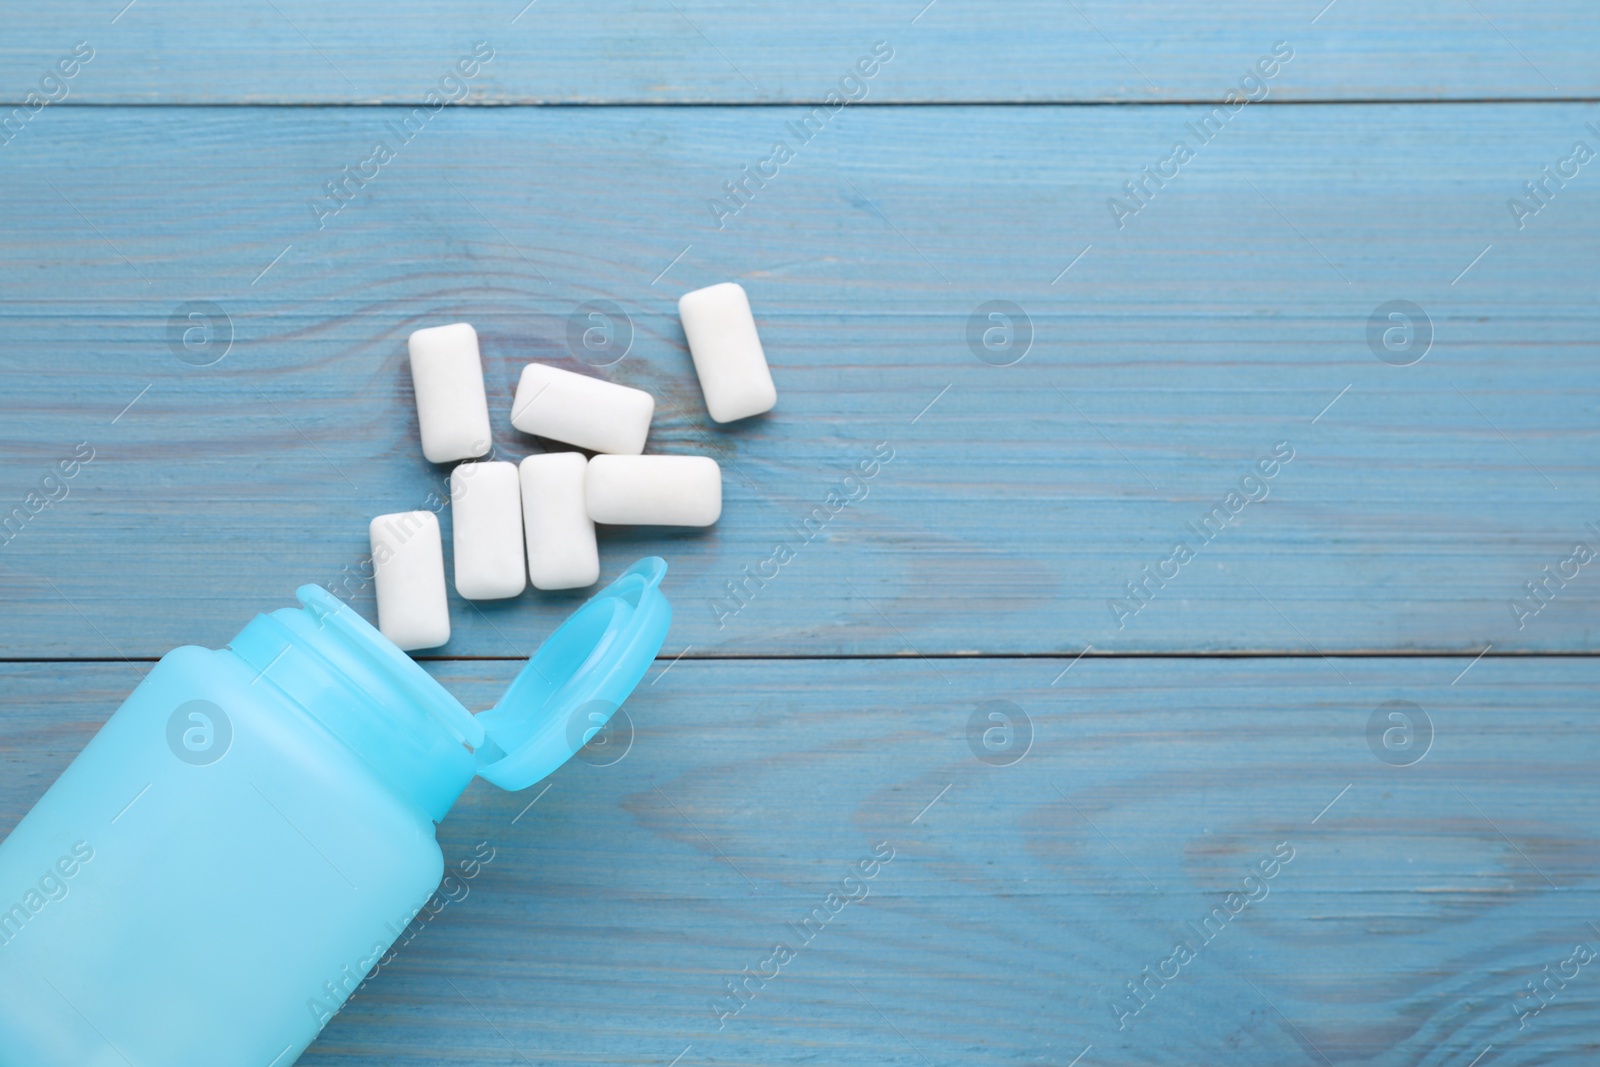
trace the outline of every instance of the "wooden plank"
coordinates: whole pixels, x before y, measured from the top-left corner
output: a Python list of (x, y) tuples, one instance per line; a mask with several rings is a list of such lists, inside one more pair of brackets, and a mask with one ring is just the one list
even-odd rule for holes
[[(1090, 1044), (1082, 1065), (1408, 1063), (1467, 1064), (1491, 1044), (1493, 1063), (1582, 1063), (1591, 1054), (1600, 987), (1586, 967), (1519, 1029), (1517, 993), (1584, 943), (1599, 947), (1597, 893), (1595, 659), (1485, 658), (1459, 677), (1464, 659), (1285, 660), (1083, 660), (1052, 685), (1067, 661), (684, 662), (652, 674), (628, 706), (636, 735), (625, 759), (606, 767), (571, 763), (542, 787), (512, 795), (474, 786), (440, 830), (445, 856), (456, 862), (487, 841), (495, 856), (333, 1023), (304, 1064), (633, 1063), (865, 1064), (1069, 1062)], [(0, 666), (0, 832), (8, 829), (136, 679), (125, 664)], [(1432, 749), (1411, 767), (1379, 761), (1366, 738), (1373, 710), (1393, 699), (1419, 704), (1434, 729)], [(1012, 766), (982, 764), (968, 746), (969, 721), (981, 703), (1012, 700), (1032, 721), (1032, 749)], [(791, 931), (881, 841), (895, 857), (806, 944)], [(1197, 954), (1119, 1030), (1115, 998), (1186, 937)], [(780, 941), (797, 955), (720, 1028), (710, 1005), (745, 968), (759, 969)], [(450, 662), (435, 672), (473, 707), (491, 704), (514, 665)], [(1190, 931), (1238, 890), (1258, 896), (1206, 943)], [(1246, 891), (1245, 875), (1279, 846), (1294, 858)]]
[[(181, 6), (117, 1), (109, 5), (74, 2), (15, 10), (0, 48), (6, 100), (17, 104), (77, 42), (88, 42), (95, 58), (65, 87), (69, 103), (234, 103), (419, 102), (481, 41), (494, 55), (465, 90), (447, 84), (441, 93), (484, 103), (720, 103), (821, 101), (879, 40), (893, 48), (894, 59), (868, 86), (868, 102), (1221, 100), (1277, 42), (1288, 42), (1296, 57), (1269, 88), (1281, 100), (1569, 98), (1600, 94), (1600, 73), (1592, 59), (1600, 39), (1600, 10), (1587, 0), (1556, 0), (1531, 6), (1506, 0), (1355, 0), (1197, 4), (1175, 0), (1138, 4), (1085, 0), (1065, 5), (1038, 0), (977, 4), (955, 0), (854, 3), (842, 0), (779, 7), (716, 0), (580, 3), (467, 0), (444, 9), (422, 1), (326, 5), (310, 0), (276, 0), (270, 4)], [(42, 94), (59, 97), (61, 89), (47, 82)]]
[[(716, 454), (726, 466), (725, 518), (710, 532), (608, 531), (604, 573), (651, 552), (666, 556), (678, 615), (667, 653), (777, 655), (1236, 650), (1593, 650), (1600, 639), (1594, 569), (1567, 566), (1575, 541), (1597, 544), (1595, 289), (1600, 223), (1592, 163), (1518, 229), (1506, 203), (1600, 119), (1592, 105), (1246, 108), (1119, 231), (1106, 201), (1204, 116), (1197, 108), (920, 108), (846, 112), (718, 231), (706, 201), (800, 117), (789, 108), (479, 109), (441, 115), (319, 230), (307, 202), (397, 119), (382, 109), (66, 109), (40, 116), (39, 138), (8, 158), (0, 252), (0, 514), (10, 514), (81, 441), (96, 458), (0, 552), (0, 644), (11, 657), (156, 656), (185, 641), (216, 645), (306, 581), (340, 585), (362, 559), (371, 515), (423, 505), (443, 477), (420, 458), (403, 346), (411, 328), (465, 318), (482, 333), (497, 443), (512, 458), (541, 447), (508, 427), (511, 388), (524, 362), (541, 358), (650, 390), (661, 399), (652, 450)], [(749, 288), (782, 394), (777, 412), (739, 427), (708, 424), (675, 316), (679, 292), (731, 277)], [(530, 594), (510, 605), (456, 605), (451, 656), (523, 655), (578, 599)], [(1416, 301), (1431, 321), (1432, 349), (1415, 366), (1391, 366), (1369, 351), (1369, 322), (1391, 300)], [(631, 320), (632, 348), (614, 367), (585, 368), (567, 346), (582, 304), (614, 300)], [(1011, 367), (979, 360), (967, 332), (988, 300), (1016, 301), (1032, 320), (1033, 347)], [(234, 338), (224, 360), (198, 368), (175, 355), (190, 301), (223, 307)], [(1282, 441), (1295, 457), (1209, 542), (1194, 531)], [(1196, 553), (1134, 616), (1126, 583), (1166, 568), (1180, 539)], [(728, 600), (727, 584), (768, 565), (780, 540), (796, 552), (747, 602)], [(1537, 616), (1513, 611), (1528, 583), (1566, 566)], [(858, 489), (843, 481), (882, 441), (895, 458)], [(830, 492), (868, 495), (828, 515)], [(371, 615), (370, 588), (353, 578), (355, 604)], [(820, 507), (811, 540), (794, 530)]]

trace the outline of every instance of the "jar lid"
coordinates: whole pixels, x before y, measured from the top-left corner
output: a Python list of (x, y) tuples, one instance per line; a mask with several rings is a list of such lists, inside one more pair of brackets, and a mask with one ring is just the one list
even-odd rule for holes
[(493, 709), (477, 714), (476, 722), (483, 732), (483, 743), (475, 745), (478, 775), (506, 790), (523, 790), (553, 772), (584, 746), (609, 720), (645, 674), (663, 644), (671, 621), (671, 606), (658, 588), (668, 566), (659, 556), (639, 560), (576, 611), (543, 643)]

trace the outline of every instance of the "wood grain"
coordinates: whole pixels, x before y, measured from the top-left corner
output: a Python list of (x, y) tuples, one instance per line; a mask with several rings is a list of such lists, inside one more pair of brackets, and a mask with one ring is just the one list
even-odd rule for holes
[[(690, 1046), (681, 1064), (1066, 1064), (1091, 1044), (1082, 1064), (1466, 1064), (1492, 1043), (1495, 1064), (1590, 1063), (1600, 986), (1587, 968), (1520, 1030), (1513, 995), (1583, 941), (1600, 947), (1595, 803), (1594, 659), (1485, 659), (1458, 680), (1462, 659), (1275, 659), (1082, 661), (1052, 685), (1067, 661), (684, 662), (652, 672), (627, 708), (635, 728), (631, 750), (613, 766), (567, 765), (542, 787), (511, 795), (475, 785), (440, 830), (452, 862), (487, 840), (495, 857), (330, 1026), (303, 1064), (666, 1064)], [(0, 666), (0, 833), (8, 830), (137, 679), (124, 663)], [(1253, 903), (1119, 1031), (1111, 998), (1243, 884), (1244, 874), (1283, 842), (1295, 853)], [(844, 908), (720, 1030), (709, 1004), (744, 967), (754, 967), (882, 840), (895, 850), (863, 900)], [(1434, 727), (1432, 751), (1409, 768), (1380, 763), (1365, 738), (1373, 709), (1395, 699), (1418, 703)], [(980, 764), (968, 744), (968, 721), (981, 703), (1012, 700), (1033, 722), (1032, 749), (1011, 767)], [(434, 672), (472, 708), (489, 705), (515, 669), (511, 663), (449, 663)]]
[(1018, 102), (1220, 100), (1277, 41), (1290, 41), (1298, 56), (1272, 91), (1281, 100), (1567, 98), (1600, 95), (1600, 73), (1592, 59), (1600, 34), (1600, 10), (1586, 0), (1553, 0), (1533, 6), (1504, 0), (1305, 0), (1291, 4), (1254, 0), (1221, 5), (1165, 0), (1151, 3), (934, 0), (856, 3), (829, 0), (797, 7), (718, 0), (571, 2), (567, 0), (467, 0), (444, 7), (426, 1), (330, 5), (302, 0), (243, 5), (179, 5), (116, 2), (34, 5), (11, 12), (0, 50), (4, 99), (17, 102), (78, 41), (90, 41), (96, 56), (71, 86), (68, 101), (100, 103), (416, 103), (479, 41), (489, 42), (496, 56), (472, 82), (470, 99), (482, 103), (779, 103), (820, 100), (876, 41), (890, 42), (897, 56), (871, 87), (872, 102)]
[[(1519, 230), (1505, 202), (1600, 120), (1600, 107), (1548, 105), (1246, 107), (1119, 231), (1105, 202), (1205, 114), (1198, 108), (918, 108), (845, 111), (719, 231), (705, 201), (802, 114), (767, 108), (459, 109), (441, 114), (320, 230), (307, 201), (396, 119), (386, 109), (63, 109), (37, 117), (39, 138), (8, 156), (0, 245), (0, 515), (19, 507), (80, 441), (96, 458), (0, 552), (0, 644), (8, 657), (153, 657), (180, 643), (219, 644), (253, 612), (288, 603), (297, 583), (343, 584), (362, 559), (370, 516), (423, 505), (444, 479), (420, 457), (403, 341), (418, 326), (467, 319), (482, 334), (497, 444), (512, 459), (542, 446), (508, 427), (511, 388), (523, 363), (537, 358), (651, 390), (660, 400), (650, 450), (716, 455), (725, 465), (725, 518), (709, 532), (610, 530), (602, 538), (606, 575), (645, 553), (666, 556), (677, 616), (668, 654), (801, 655), (1248, 651), (1592, 651), (1600, 586), (1586, 567), (1520, 620), (1511, 605), (1600, 523), (1596, 427), (1600, 178), (1585, 168)], [(708, 423), (675, 315), (677, 294), (732, 277), (749, 289), (781, 394), (774, 414), (728, 428)], [(455, 605), (449, 656), (522, 656), (574, 605), (574, 596), (529, 595), (506, 605)], [(568, 347), (569, 322), (594, 299), (614, 300), (631, 320), (633, 347), (614, 367), (584, 367)], [(1415, 366), (1389, 366), (1368, 349), (1369, 320), (1390, 300), (1416, 301), (1431, 322), (1432, 348)], [(991, 299), (1024, 307), (1034, 339), (1020, 363), (994, 367), (968, 346), (974, 312)], [(170, 332), (191, 300), (222, 306), (234, 339), (225, 359), (199, 368), (177, 357)], [(1209, 543), (1192, 531), (1282, 441), (1295, 458)], [(794, 531), (882, 441), (895, 457), (807, 541)], [(1126, 585), (1166, 566), (1179, 539), (1196, 553), (1134, 616)], [(727, 584), (763, 570), (781, 540), (797, 554), (731, 615)], [(353, 578), (353, 601), (371, 616), (371, 590)]]
[[(916, 0), (775, 7), (718, 0), (205, 5), (116, 0), (10, 10), (0, 42), (0, 709), (0, 839), (14, 826), (160, 654), (184, 642), (215, 646), (308, 581), (338, 588), (372, 618), (364, 531), (374, 513), (442, 505), (446, 472), (421, 459), (403, 343), (412, 328), (466, 319), (481, 332), (498, 453), (512, 459), (550, 446), (508, 426), (516, 375), (535, 358), (649, 390), (659, 399), (649, 450), (716, 455), (726, 469), (724, 519), (711, 531), (602, 530), (603, 574), (661, 553), (677, 615), (662, 658), (627, 705), (634, 739), (620, 763), (571, 765), (515, 796), (474, 785), (439, 831), (447, 861), (491, 846), (495, 857), (336, 1018), (302, 1064), (997, 1064), (1447, 1067), (1593, 1063), (1600, 980), (1588, 966), (1534, 1016), (1523, 987), (1600, 937), (1595, 779), (1600, 577), (1570, 564), (1577, 541), (1599, 548), (1600, 162), (1550, 180), (1577, 140), (1600, 149), (1600, 9), (1590, 0), (1350, 0), (1233, 4)], [(781, 395), (776, 412), (729, 428), (708, 422), (674, 311), (679, 293), (730, 278), (749, 290)], [(582, 594), (530, 594), (506, 604), (452, 603), (454, 639), (425, 664), (472, 708), (486, 707)], [(860, 900), (802, 945), (793, 930), (880, 841), (895, 849)], [(586, 367), (572, 338), (593, 300), (618, 306), (626, 357)], [(1372, 740), (1394, 700), (1415, 702), (1434, 736), (1412, 766)], [(1192, 933), (1276, 847), (1294, 855), (1212, 943)], [(1012, 702), (1032, 742), (1014, 765), (977, 757), (993, 701)], [(1381, 362), (1372, 347), (1395, 300), (1421, 305), (1423, 346)], [(1019, 304), (1030, 343), (981, 357), (991, 301)], [(1212, 110), (1279, 41), (1295, 53), (1237, 113)], [(839, 113), (814, 110), (879, 40), (894, 52)], [(725, 988), (782, 940), (799, 953), (741, 1006)], [(1280, 443), (1294, 454), (1234, 517), (1225, 501)], [(782, 141), (794, 150), (775, 178), (712, 206)], [(1182, 937), (1198, 946), (1175, 978), (1128, 992)], [(796, 554), (740, 602), (726, 598), (782, 541)], [(1136, 601), (1125, 587), (1171, 559), (1179, 540), (1195, 554)], [(494, 52), (460, 88), (440, 80), (480, 42)], [(43, 81), (79, 41), (95, 55), (64, 83)], [(1196, 151), (1173, 178), (1149, 180), (1181, 138)], [(395, 157), (329, 199), (383, 140)], [(1220, 505), (1228, 522), (1213, 538), (1193, 528)], [(434, 90), (461, 104), (414, 112)], [(31, 90), (59, 103), (17, 113)]]

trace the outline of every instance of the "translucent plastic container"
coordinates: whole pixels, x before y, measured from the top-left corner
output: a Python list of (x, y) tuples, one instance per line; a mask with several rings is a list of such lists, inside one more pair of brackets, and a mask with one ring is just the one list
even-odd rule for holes
[(185, 646), (165, 655), (0, 847), (0, 1067), (285, 1067), (294, 1062), (436, 890), (444, 870), (434, 828), (476, 774), (505, 789), (526, 789), (564, 763), (624, 701), (658, 652), (670, 622), (670, 607), (658, 587), (667, 565), (652, 557), (636, 564), (576, 612), (546, 641), (493, 709), (473, 716), (407, 656), (325, 589), (308, 585), (297, 591), (301, 606), (255, 617), (224, 651)]

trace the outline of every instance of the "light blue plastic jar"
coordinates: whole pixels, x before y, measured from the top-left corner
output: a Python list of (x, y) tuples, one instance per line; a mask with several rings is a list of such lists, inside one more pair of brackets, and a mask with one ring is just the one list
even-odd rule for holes
[(475, 716), (356, 613), (319, 586), (298, 589), (301, 606), (255, 617), (224, 651), (185, 646), (165, 655), (0, 847), (0, 1067), (286, 1067), (294, 1062), (435, 891), (444, 871), (434, 829), (476, 774), (507, 790), (527, 788), (563, 764), (629, 695), (662, 646), (672, 613), (658, 587), (667, 565), (651, 557), (640, 561), (571, 616), (541, 647), (494, 708)]

